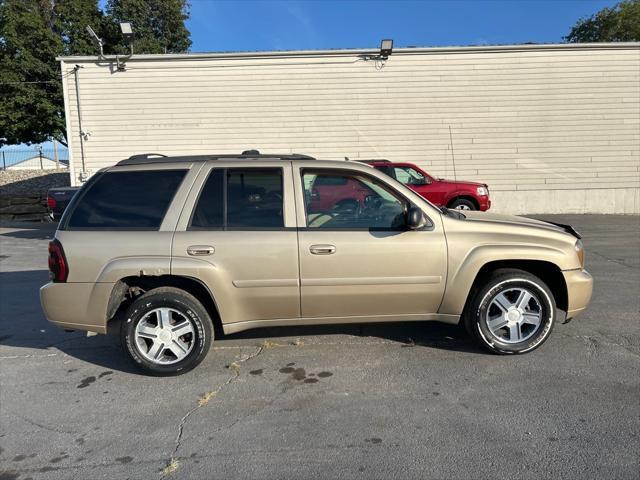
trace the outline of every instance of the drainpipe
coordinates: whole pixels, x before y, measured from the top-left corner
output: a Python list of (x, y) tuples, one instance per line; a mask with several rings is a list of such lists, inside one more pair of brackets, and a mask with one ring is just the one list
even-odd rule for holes
[(84, 141), (86, 137), (86, 134), (83, 130), (82, 124), (81, 103), (80, 97), (79, 74), (79, 69), (82, 68), (80, 65), (76, 65), (73, 70), (74, 74), (77, 107), (78, 119), (78, 123), (80, 138), (80, 148), (81, 156), (82, 170), (80, 174), (80, 181), (83, 182), (86, 180), (85, 155), (84, 148)]

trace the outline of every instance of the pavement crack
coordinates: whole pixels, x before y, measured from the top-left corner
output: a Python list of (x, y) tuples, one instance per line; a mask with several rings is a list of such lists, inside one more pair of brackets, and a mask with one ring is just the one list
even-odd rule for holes
[(640, 268), (640, 267), (626, 263), (622, 260), (615, 259), (602, 254), (596, 251), (590, 250), (589, 249), (589, 254), (592, 254), (598, 256), (607, 261), (613, 263), (627, 267), (635, 270), (639, 270)]
[(54, 427), (43, 424), (30, 419), (19, 414), (15, 414), (17, 417), (30, 424), (41, 429), (60, 434), (72, 435), (76, 435), (80, 432), (75, 431), (67, 430), (58, 427)]
[(601, 352), (603, 346), (612, 346), (624, 349), (626, 352), (636, 356), (640, 356), (637, 350), (639, 349), (637, 344), (635, 341), (636, 336), (634, 334), (622, 335), (613, 335), (601, 333), (597, 333), (593, 335), (561, 334), (567, 338), (574, 338), (583, 341), (586, 345), (589, 356), (598, 356)]
[(215, 397), (226, 387), (235, 381), (240, 377), (240, 365), (247, 362), (260, 355), (266, 348), (262, 345), (257, 347), (255, 352), (229, 364), (227, 368), (232, 372), (228, 379), (220, 385), (214, 390), (205, 393), (203, 397), (199, 399), (195, 406), (186, 413), (181, 419), (178, 425), (176, 438), (174, 444), (174, 448), (171, 456), (164, 467), (161, 474), (161, 478), (165, 478), (170, 475), (178, 469), (179, 465), (177, 458), (178, 452), (182, 445), (184, 430), (188, 419), (196, 412), (207, 405), (210, 399)]

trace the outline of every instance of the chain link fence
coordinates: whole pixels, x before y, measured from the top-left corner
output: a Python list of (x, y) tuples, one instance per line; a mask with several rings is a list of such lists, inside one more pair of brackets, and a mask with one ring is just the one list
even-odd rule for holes
[(12, 148), (0, 150), (0, 168), (7, 171), (14, 170), (68, 170), (69, 162), (68, 150), (62, 147), (54, 148), (31, 147), (33, 148), (10, 149)]

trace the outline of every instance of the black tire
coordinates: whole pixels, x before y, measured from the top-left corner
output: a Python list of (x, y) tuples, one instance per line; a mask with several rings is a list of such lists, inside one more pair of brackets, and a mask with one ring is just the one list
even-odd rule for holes
[[(494, 353), (501, 354), (523, 354), (534, 350), (544, 343), (549, 337), (558, 316), (554, 296), (546, 284), (539, 278), (527, 272), (516, 269), (500, 269), (491, 273), (487, 278), (483, 279), (482, 284), (473, 290), (463, 318), (465, 328), (477, 341), (484, 348)], [(538, 326), (527, 325), (517, 327), (518, 334), (523, 335), (524, 327), (528, 328), (527, 336), (521, 342), (503, 338), (511, 335), (508, 324), (500, 330), (504, 335), (497, 335), (488, 327), (488, 310), (498, 308), (493, 302), (499, 294), (512, 295), (520, 289), (533, 295), (532, 299), (535, 312), (539, 312), (540, 319)], [(505, 312), (505, 322), (507, 316)]]
[[(194, 296), (183, 290), (171, 287), (161, 287), (149, 291), (137, 298), (128, 308), (121, 326), (120, 334), (122, 346), (134, 363), (147, 373), (156, 376), (168, 376), (184, 374), (197, 366), (205, 357), (209, 350), (214, 337), (211, 319), (206, 309)], [(189, 334), (189, 345), (193, 342), (191, 351), (181, 360), (170, 364), (161, 364), (147, 359), (144, 355), (136, 341), (135, 333), (138, 323), (148, 314), (154, 310), (163, 307), (177, 311), (186, 321), (190, 322), (193, 332)]]
[(473, 201), (463, 198), (459, 198), (454, 200), (449, 204), (448, 208), (453, 209), (479, 210)]

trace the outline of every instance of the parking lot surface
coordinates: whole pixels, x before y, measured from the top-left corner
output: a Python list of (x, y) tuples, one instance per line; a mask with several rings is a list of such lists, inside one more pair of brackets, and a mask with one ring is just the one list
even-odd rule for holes
[(458, 327), (429, 323), (263, 329), (217, 339), (205, 362), (185, 376), (157, 379), (142, 375), (127, 361), (116, 337), (66, 333), (46, 323), (39, 305), (38, 288), (47, 281), (47, 242), (54, 232), (53, 225), (26, 224), (0, 228), (0, 479), (149, 478), (363, 478), (594, 478), (638, 479), (640, 464), (640, 217), (571, 215), (539, 217), (575, 226), (585, 237), (587, 268), (595, 278), (594, 298), (588, 311), (567, 325), (557, 325), (550, 339), (539, 349), (524, 356), (497, 356), (481, 352)]

